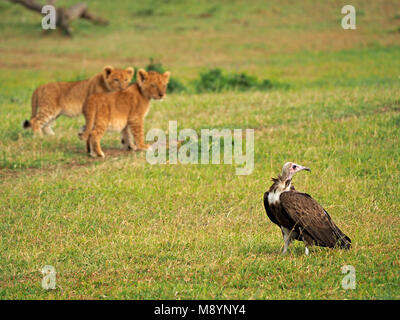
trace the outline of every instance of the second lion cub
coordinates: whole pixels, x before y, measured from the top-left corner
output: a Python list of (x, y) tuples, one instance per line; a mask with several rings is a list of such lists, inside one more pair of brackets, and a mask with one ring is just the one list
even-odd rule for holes
[[(166, 72), (162, 74), (152, 71), (147, 72), (139, 68), (137, 76), (137, 81), (126, 89), (118, 92), (97, 94), (90, 96), (83, 108), (83, 113), (85, 117), (86, 123), (85, 131), (79, 134), (80, 140), (86, 140), (87, 150), (92, 157), (105, 157), (100, 145), (101, 139), (107, 129), (114, 131), (122, 132), (124, 144), (128, 149), (147, 150), (150, 146), (144, 143), (144, 119), (149, 110), (151, 99), (159, 100), (165, 97), (167, 85), (170, 77), (170, 72)], [(133, 145), (132, 136), (133, 134), (135, 146)]]

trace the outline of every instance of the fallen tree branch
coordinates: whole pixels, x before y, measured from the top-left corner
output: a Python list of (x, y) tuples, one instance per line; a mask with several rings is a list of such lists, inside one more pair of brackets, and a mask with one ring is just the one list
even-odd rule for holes
[[(87, 4), (82, 2), (83, 3), (78, 3), (68, 8), (62, 7), (55, 7), (56, 11), (56, 26), (60, 28), (65, 34), (70, 35), (72, 33), (70, 25), (72, 21), (79, 19), (85, 19), (90, 21), (96, 24), (103, 25), (107, 25), (108, 21), (89, 12)], [(42, 14), (41, 10), (43, 6), (34, 0), (8, 0), (13, 3), (19, 4), (32, 11)], [(55, 6), (56, 0), (49, 0), (48, 4)]]
[(27, 8), (28, 9), (37, 12), (41, 13), (42, 7), (43, 6), (37, 3), (33, 0), (9, 0), (10, 2), (20, 4)]

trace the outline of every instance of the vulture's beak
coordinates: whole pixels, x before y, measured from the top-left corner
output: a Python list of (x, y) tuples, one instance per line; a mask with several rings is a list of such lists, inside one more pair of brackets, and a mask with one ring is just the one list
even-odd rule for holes
[(303, 170), (311, 172), (311, 169), (307, 167), (301, 166), (300, 167), (299, 171), (302, 171)]

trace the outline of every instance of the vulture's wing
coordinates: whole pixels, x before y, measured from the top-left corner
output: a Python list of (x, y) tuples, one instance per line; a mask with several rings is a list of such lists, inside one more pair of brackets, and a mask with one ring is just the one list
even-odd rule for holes
[(271, 210), (271, 209), (269, 205), (268, 198), (269, 192), (265, 192), (264, 195), (264, 207), (266, 211), (267, 215), (272, 222), (278, 225), (280, 225), (279, 224)]
[(298, 192), (289, 191), (287, 192), (283, 192), (280, 196), (280, 202), (287, 213), (294, 222), (311, 236), (317, 245), (331, 247), (338, 245), (342, 248), (350, 248), (351, 244), (351, 240), (334, 224), (329, 215), (322, 206), (317, 203), (310, 195)]

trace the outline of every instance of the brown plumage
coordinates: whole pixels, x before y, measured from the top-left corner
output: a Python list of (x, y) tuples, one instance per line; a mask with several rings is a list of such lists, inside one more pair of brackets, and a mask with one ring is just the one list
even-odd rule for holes
[(305, 242), (305, 254), (309, 253), (308, 246), (314, 245), (331, 248), (336, 247), (348, 250), (351, 246), (351, 240), (335, 224), (325, 209), (314, 200), (310, 195), (296, 191), (291, 182), (294, 174), (300, 171), (305, 170), (310, 171), (309, 168), (294, 163), (288, 162), (283, 167), (281, 175), (273, 179), (273, 184), (270, 188), (264, 195), (264, 206), (267, 214), (271, 221), (279, 226), (281, 229), (285, 243), (283, 253), (287, 252), (288, 247), (292, 240), (297, 240)]

